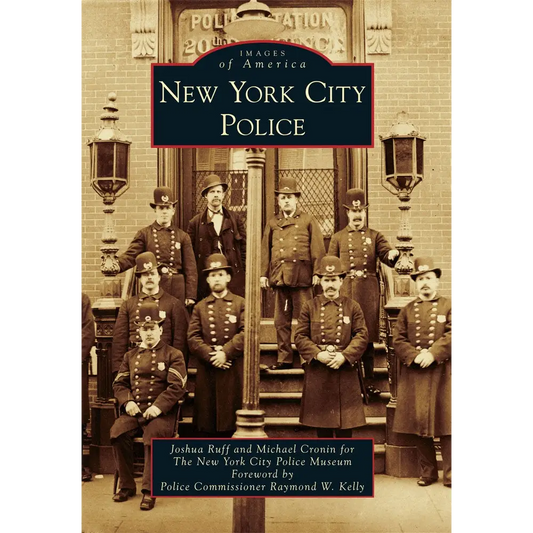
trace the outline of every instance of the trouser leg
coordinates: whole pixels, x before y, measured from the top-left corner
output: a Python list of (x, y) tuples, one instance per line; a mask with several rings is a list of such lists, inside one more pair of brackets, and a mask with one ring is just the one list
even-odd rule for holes
[(136, 430), (131, 430), (121, 435), (115, 439), (113, 439), (113, 448), (116, 467), (119, 473), (120, 483), (119, 489), (135, 489), (136, 486), (133, 474), (133, 438), (136, 433)]
[(275, 298), (274, 321), (276, 329), (278, 352), (277, 362), (293, 363), (293, 353), (291, 345), (291, 327), (293, 306), (291, 290), (287, 288), (275, 288)]
[(338, 438), (351, 438), (352, 436), (352, 428), (344, 429), (337, 428), (336, 430), (335, 428), (335, 437)]
[(142, 483), (142, 492), (150, 494), (151, 492), (151, 445), (144, 445), (144, 465)]
[(362, 361), (364, 372), (365, 379), (372, 379), (374, 376), (374, 343), (369, 343), (365, 351), (362, 356)]
[(443, 483), (446, 485), (451, 485), (451, 480), (452, 476), (451, 471), (452, 452), (451, 435), (446, 436), (440, 436), (441, 445), (441, 449), (443, 462)]
[(438, 475), (436, 455), (433, 440), (431, 437), (418, 437), (417, 446), (419, 466), (419, 475), (423, 478), (427, 478), (435, 480), (438, 479)]
[(333, 438), (333, 429), (331, 428), (316, 428), (317, 436), (317, 438)]

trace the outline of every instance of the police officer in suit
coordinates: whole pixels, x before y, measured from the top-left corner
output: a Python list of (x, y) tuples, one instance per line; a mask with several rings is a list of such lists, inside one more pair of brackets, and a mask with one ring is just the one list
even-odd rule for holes
[(401, 362), (398, 378), (398, 396), (393, 428), (395, 432), (419, 435), (417, 443), (420, 477), (417, 485), (428, 486), (438, 479), (437, 464), (433, 440), (436, 435), (440, 437), (443, 465), (443, 481), (445, 486), (451, 487), (451, 301), (439, 295), (438, 290), (441, 270), (435, 267), (432, 258), (422, 257), (415, 260), (415, 270), (411, 277), (415, 282), (418, 293), (418, 297), (401, 310), (394, 330), (393, 343), (396, 356)]
[(180, 350), (187, 361), (188, 353), (186, 337), (188, 324), (188, 314), (183, 303), (160, 288), (160, 272), (162, 265), (158, 264), (155, 255), (151, 252), (146, 252), (139, 255), (136, 260), (136, 276), (140, 279), (141, 291), (127, 300), (121, 305), (113, 331), (112, 356), (112, 372), (116, 373), (121, 365), (125, 352), (138, 345), (141, 341), (139, 326), (135, 323), (139, 320), (141, 304), (151, 301), (157, 303), (163, 320), (163, 334), (162, 341)]
[(187, 378), (183, 354), (178, 350), (166, 344), (161, 340), (163, 320), (157, 303), (149, 301), (142, 304), (137, 323), (142, 340), (139, 346), (126, 353), (113, 384), (114, 393), (122, 412), (111, 428), (110, 435), (120, 479), (120, 489), (113, 497), (114, 502), (123, 502), (136, 494), (136, 486), (133, 474), (133, 437), (142, 430), (144, 446), (144, 468), (142, 482), (143, 497), (140, 506), (141, 510), (151, 510), (155, 504), (155, 498), (151, 498), (151, 438), (172, 438), (175, 427), (178, 401), (184, 396)]
[(152, 252), (161, 266), (161, 288), (167, 293), (177, 298), (187, 306), (195, 304), (197, 296), (197, 276), (195, 256), (190, 239), (186, 232), (171, 223), (175, 212), (175, 206), (177, 202), (173, 197), (171, 189), (167, 187), (157, 187), (154, 191), (154, 201), (150, 203), (156, 214), (156, 220), (150, 225), (138, 231), (128, 248), (118, 259), (120, 270), (122, 272), (134, 266), (136, 258), (139, 254), (148, 251)]
[[(89, 421), (90, 413), (88, 384), (89, 374), (88, 376), (90, 354), (91, 350), (95, 343), (95, 326), (90, 299), (85, 293), (82, 293), (82, 356), (82, 437), (85, 438), (87, 436), (86, 427)], [(88, 469), (82, 467), (82, 481), (92, 481), (92, 475)]]
[(262, 289), (273, 288), (275, 296), (274, 322), (277, 334), (278, 352), (277, 362), (269, 369), (274, 370), (291, 368), (293, 364), (293, 352), (291, 346), (291, 336), (292, 318), (298, 318), (303, 303), (313, 297), (312, 286), (319, 284), (319, 278), (316, 274), (319, 261), (325, 254), (323, 238), (319, 224), (313, 216), (302, 211), (297, 205), (301, 194), (294, 178), (281, 178), (279, 188), (275, 192), (280, 210), (266, 225), (262, 241), (261, 270), (263, 274), (260, 280)]
[[(369, 335), (369, 343), (362, 358), (363, 366), (366, 378), (372, 378), (374, 373), (374, 348), (373, 343), (379, 341), (379, 305), (380, 301), (379, 286), (377, 275), (378, 260), (390, 267), (394, 266), (399, 256), (399, 251), (391, 247), (382, 233), (366, 226), (366, 210), (368, 206), (365, 201), (364, 191), (358, 188), (348, 189), (346, 196), (346, 204), (343, 204), (347, 211), (348, 225), (342, 230), (333, 235), (329, 245), (328, 254), (334, 255), (340, 258), (348, 274), (341, 288), (341, 293), (357, 301), (363, 310)], [(380, 393), (369, 385), (369, 392)]]
[(198, 299), (207, 297), (211, 292), (207, 283), (204, 270), (207, 265), (206, 260), (211, 254), (220, 253), (225, 255), (232, 270), (232, 278), (228, 288), (234, 294), (244, 296), (245, 286), (246, 242), (246, 232), (245, 225), (239, 214), (222, 206), (228, 186), (217, 174), (210, 174), (204, 180), (201, 195), (207, 199), (207, 206), (205, 210), (191, 219), (187, 230), (190, 237), (196, 258), (198, 273)]
[(350, 298), (341, 295), (340, 290), (346, 274), (338, 257), (326, 256), (321, 260), (318, 272), (323, 293), (304, 304), (299, 318), (294, 341), (304, 362), (305, 373), (300, 416), (300, 423), (317, 428), (317, 438), (330, 438), (334, 436), (341, 438), (351, 438), (353, 428), (366, 425), (362, 396), (362, 382), (358, 363), (366, 347), (368, 340), (368, 334), (363, 313), (358, 303)]
[(188, 334), (188, 340), (191, 353), (198, 359), (194, 406), (194, 422), (197, 431), (204, 436), (229, 437), (235, 432), (236, 411), (242, 407), (244, 329), (244, 299), (228, 290), (232, 268), (223, 254), (213, 254), (207, 258), (207, 282), (211, 289), (211, 294), (197, 304), (194, 308)]

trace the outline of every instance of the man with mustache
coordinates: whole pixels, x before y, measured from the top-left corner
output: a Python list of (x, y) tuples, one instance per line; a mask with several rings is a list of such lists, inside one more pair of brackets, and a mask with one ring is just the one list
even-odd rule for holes
[(451, 301), (438, 294), (439, 280), (441, 276), (441, 270), (435, 267), (431, 258), (420, 257), (415, 260), (415, 270), (411, 277), (415, 282), (419, 296), (400, 311), (394, 332), (393, 343), (396, 356), (401, 361), (398, 377), (397, 406), (392, 430), (396, 432), (419, 435), (417, 443), (420, 476), (418, 486), (429, 486), (438, 479), (437, 465), (433, 437), (440, 437), (443, 465), (443, 484), (451, 488)]
[(303, 304), (313, 297), (312, 287), (319, 284), (317, 269), (319, 261), (325, 254), (323, 238), (319, 224), (313, 216), (302, 211), (298, 205), (301, 193), (298, 189), (295, 178), (280, 178), (279, 189), (275, 191), (279, 207), (279, 213), (271, 219), (266, 226), (262, 242), (261, 269), (263, 274), (260, 279), (261, 289), (273, 288), (275, 296), (274, 323), (276, 328), (278, 349), (277, 362), (269, 369), (277, 370), (293, 367), (293, 352), (291, 346), (291, 336), (292, 318), (298, 318)]
[(126, 251), (118, 257), (120, 273), (134, 266), (136, 257), (143, 252), (150, 251), (155, 255), (157, 261), (161, 266), (161, 288), (167, 293), (177, 298), (187, 306), (193, 305), (197, 297), (197, 280), (196, 262), (190, 238), (185, 231), (172, 224), (176, 204), (171, 189), (167, 187), (157, 187), (154, 191), (154, 201), (149, 205), (154, 209), (156, 216), (155, 222), (137, 232), (133, 240)]
[(186, 336), (188, 325), (188, 314), (183, 303), (160, 288), (160, 272), (162, 265), (158, 264), (155, 255), (151, 252), (146, 252), (139, 255), (136, 260), (136, 274), (141, 286), (140, 292), (127, 300), (121, 305), (113, 331), (112, 356), (112, 372), (117, 373), (125, 353), (132, 348), (139, 345), (141, 338), (139, 327), (136, 323), (139, 319), (140, 308), (142, 304), (151, 301), (158, 304), (163, 322), (163, 332), (162, 341), (171, 346), (181, 351), (187, 363), (188, 353)]
[[(377, 275), (378, 260), (390, 267), (394, 266), (399, 256), (398, 250), (392, 248), (381, 232), (366, 227), (366, 212), (367, 206), (363, 189), (353, 188), (346, 191), (346, 204), (343, 204), (347, 211), (348, 225), (342, 230), (333, 235), (329, 245), (328, 254), (334, 255), (340, 258), (348, 273), (341, 290), (343, 294), (357, 301), (363, 310), (369, 335), (369, 342), (362, 359), (366, 379), (373, 378), (374, 354), (374, 342), (379, 342), (379, 286)], [(369, 386), (368, 393), (378, 392)]]
[(346, 273), (343, 268), (340, 259), (334, 256), (325, 256), (321, 261), (317, 274), (324, 293), (304, 303), (298, 322), (295, 338), (295, 342), (300, 354), (305, 361), (305, 374), (300, 415), (300, 423), (317, 428), (317, 438), (323, 438), (351, 438), (353, 428), (366, 425), (362, 397), (362, 382), (358, 363), (367, 345), (368, 335), (363, 313), (358, 303), (346, 296), (342, 296), (340, 292)]
[(223, 203), (228, 187), (217, 174), (210, 174), (204, 180), (201, 195), (207, 199), (207, 205), (204, 211), (191, 219), (187, 231), (190, 237), (196, 258), (198, 273), (198, 300), (204, 298), (211, 293), (203, 270), (206, 266), (206, 258), (215, 253), (222, 253), (227, 259), (229, 264), (232, 268), (232, 278), (228, 287), (231, 292), (244, 297), (245, 285), (246, 245), (246, 233), (245, 224), (238, 213), (224, 207)]
[(197, 371), (194, 404), (194, 424), (197, 431), (204, 437), (231, 437), (235, 429), (236, 411), (242, 407), (244, 330), (244, 298), (234, 294), (228, 289), (231, 278), (232, 268), (223, 254), (213, 254), (207, 258), (207, 267), (204, 271), (207, 275), (207, 281), (212, 293), (197, 304), (194, 308), (188, 333), (188, 340), (191, 353), (197, 357)]
[(136, 485), (133, 475), (133, 437), (142, 430), (144, 446), (144, 468), (142, 482), (143, 497), (140, 506), (140, 510), (150, 510), (154, 507), (156, 499), (151, 497), (151, 438), (172, 438), (175, 427), (178, 401), (185, 395), (187, 378), (183, 354), (178, 350), (168, 345), (161, 340), (163, 329), (159, 306), (154, 301), (143, 302), (139, 310), (139, 318), (136, 322), (142, 340), (139, 346), (125, 354), (118, 373), (113, 384), (114, 393), (119, 405), (121, 413), (111, 428), (110, 435), (120, 482), (120, 490), (113, 497), (114, 502), (123, 502), (136, 494)]

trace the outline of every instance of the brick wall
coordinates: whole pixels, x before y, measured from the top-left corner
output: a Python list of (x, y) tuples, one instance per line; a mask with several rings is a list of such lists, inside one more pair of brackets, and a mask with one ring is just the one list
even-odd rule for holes
[(371, 226), (383, 231), (392, 244), (395, 240), (400, 220), (399, 201), (380, 185), (381, 175), (381, 147), (378, 135), (387, 134), (399, 111), (406, 111), (411, 121), (427, 139), (425, 143), (425, 179), (413, 192), (410, 211), (413, 234), (414, 256), (430, 255), (443, 270), (441, 292), (448, 296), (451, 292), (451, 53), (451, 2), (447, 0), (434, 0), (426, 3), (415, 0), (394, 0), (393, 5), (393, 29), (392, 54), (383, 56), (373, 55), (368, 57), (368, 61), (375, 63), (375, 148), (368, 150), (369, 177), (368, 182), (370, 210), (369, 217)]
[[(442, 293), (449, 296), (451, 290), (451, 102), (450, 98), (451, 0), (436, 0), (425, 2), (418, 0), (394, 0), (393, 5), (393, 38), (391, 55), (369, 56), (368, 60), (375, 63), (375, 149), (368, 149), (370, 225), (384, 232), (390, 242), (394, 242), (400, 219), (398, 200), (381, 186), (381, 149), (378, 134), (387, 134), (399, 111), (407, 111), (411, 120), (427, 138), (425, 145), (425, 179), (414, 191), (412, 198), (411, 220), (415, 255), (432, 255), (437, 265), (443, 268)], [(132, 139), (131, 160), (131, 188), (116, 203), (115, 218), (119, 249), (124, 250), (137, 230), (153, 221), (153, 212), (148, 205), (156, 179), (156, 150), (150, 148), (150, 115), (149, 111), (150, 59), (132, 59), (131, 50), (129, 1), (84, 0), (82, 7), (83, 22), (82, 37), (82, 138), (84, 142), (98, 130), (101, 122), (99, 118), (108, 92), (116, 91), (120, 117), (119, 126)], [(88, 183), (88, 150), (84, 145), (82, 163), (83, 182), (82, 195), (82, 288), (93, 300), (98, 297), (100, 280), (100, 240), (104, 222), (101, 201)]]
[[(107, 101), (107, 94), (112, 91), (117, 92), (118, 126), (132, 140), (130, 167), (131, 186), (124, 196), (116, 201), (114, 215), (119, 248), (122, 252), (132, 239), (135, 231), (153, 221), (153, 212), (148, 205), (156, 180), (157, 151), (150, 148), (150, 64), (152, 59), (133, 59), (131, 53), (130, 14), (130, 0), (84, 0), (82, 4), (82, 139), (83, 143), (97, 132), (101, 125), (100, 116)], [(93, 301), (99, 296), (99, 289), (102, 276), (100, 272), (100, 255), (101, 236), (104, 225), (103, 203), (90, 186), (88, 149), (84, 144), (82, 162), (82, 288)]]

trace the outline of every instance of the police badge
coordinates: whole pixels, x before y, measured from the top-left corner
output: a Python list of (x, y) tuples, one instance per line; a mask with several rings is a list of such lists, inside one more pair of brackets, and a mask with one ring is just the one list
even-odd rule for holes
[(176, 242), (175, 244), (175, 248), (178, 250), (182, 249), (181, 248), (181, 244), (180, 242)]
[(165, 363), (163, 362), (158, 362), (157, 367), (159, 371), (164, 371), (165, 369)]
[(234, 315), (228, 315), (229, 322), (234, 323), (238, 322), (237, 321), (237, 317)]

